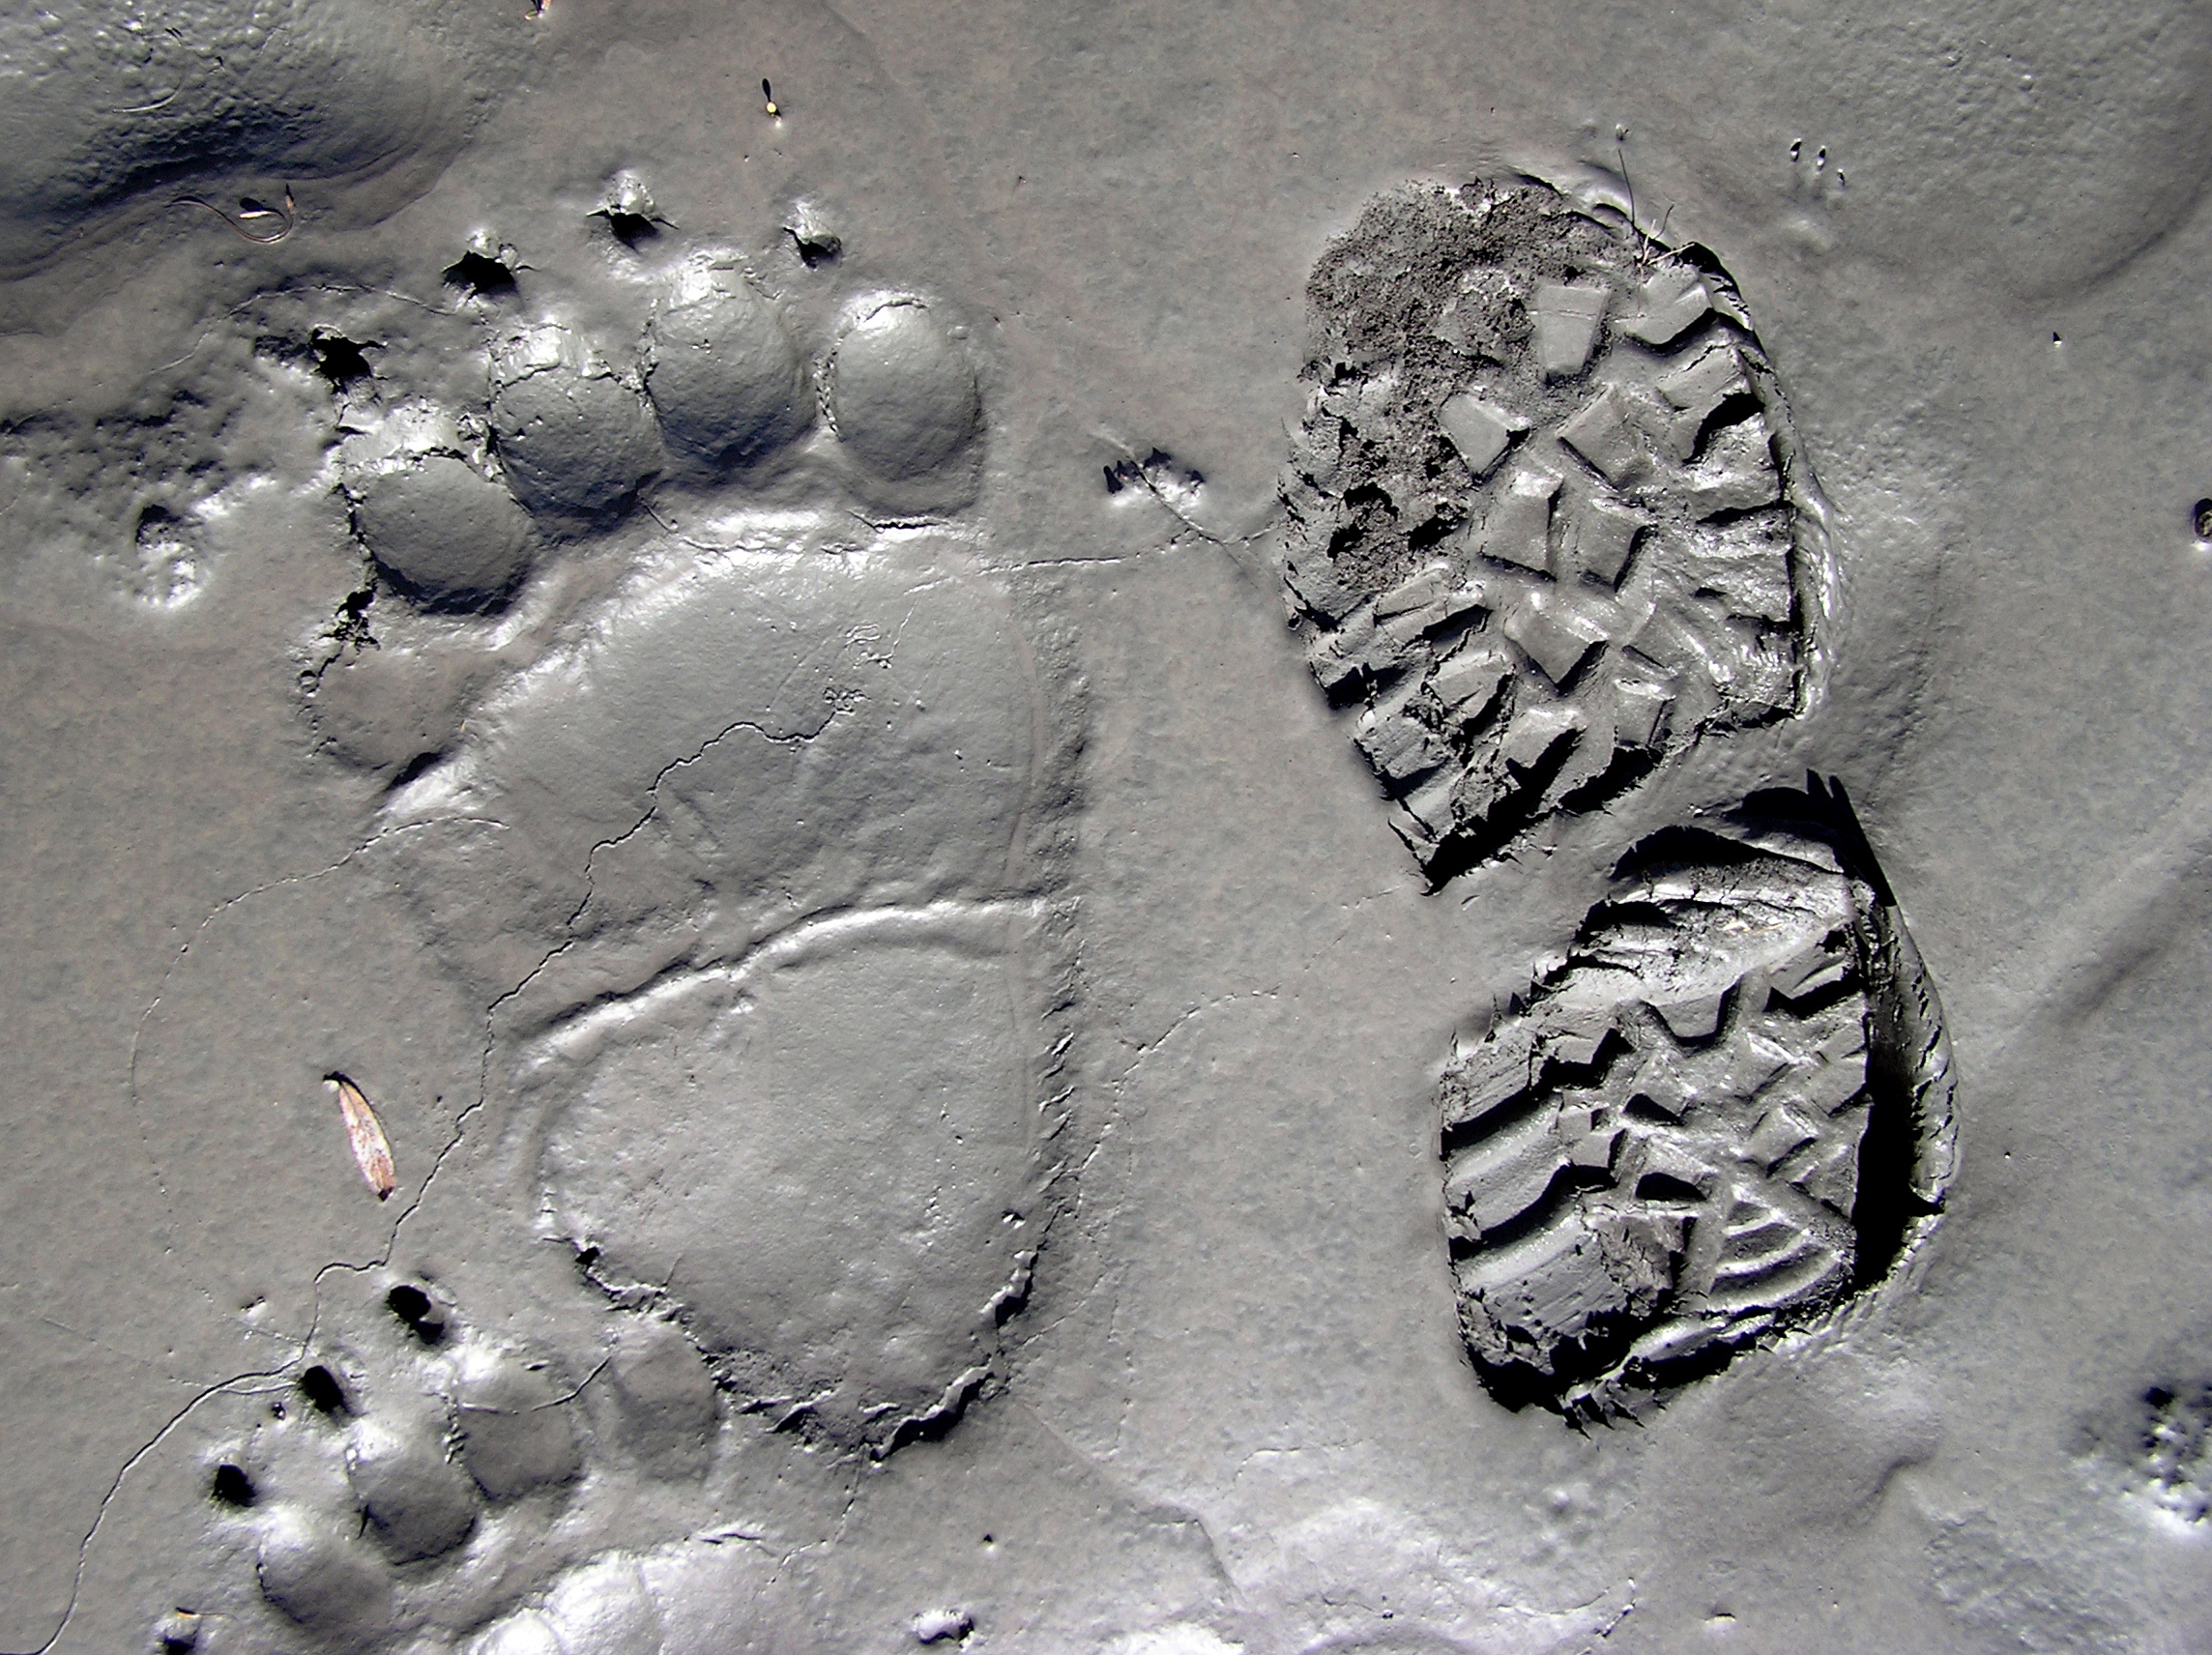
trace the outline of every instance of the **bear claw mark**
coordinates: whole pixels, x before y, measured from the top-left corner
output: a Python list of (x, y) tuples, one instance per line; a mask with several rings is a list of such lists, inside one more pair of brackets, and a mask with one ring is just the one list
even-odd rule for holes
[(617, 173), (589, 216), (603, 220), (613, 238), (633, 253), (658, 235), (662, 226), (676, 227), (662, 216), (646, 186), (635, 174), (625, 171)]
[(517, 296), (519, 289), (516, 274), (520, 257), (511, 246), (496, 243), (486, 234), (480, 232), (473, 236), (461, 255), (440, 273), (442, 281), (468, 299), (502, 301)]
[(1379, 198), (1319, 262), (1307, 291), (1314, 336), (1307, 412), (1283, 486), (1289, 523), (1282, 578), (1316, 678), (1334, 702), (1362, 710), (1355, 739), (1396, 807), (1392, 826), (1436, 885), (1497, 855), (1540, 819), (1615, 798), (1703, 735), (1791, 716), (1805, 708), (1813, 586), (1824, 573), (1824, 531), (1777, 386), (1729, 276), (1703, 247), (1668, 247), (1630, 225), (1591, 216), (1535, 180), (1405, 189)]
[(1760, 1339), (1811, 1323), (1888, 1276), (1939, 1214), (1954, 1156), (1949, 1049), (1934, 990), (1843, 798), (1815, 780), (1806, 792), (1758, 794), (1735, 816), (1733, 834), (1680, 828), (1649, 837), (1620, 862), (1616, 892), (1589, 914), (1567, 959), (1483, 1037), (1456, 1053), (1441, 1081), (1446, 1225), (1466, 1343), (1487, 1386), (1511, 1407), (1537, 1401), (1582, 1422), (1637, 1414)]

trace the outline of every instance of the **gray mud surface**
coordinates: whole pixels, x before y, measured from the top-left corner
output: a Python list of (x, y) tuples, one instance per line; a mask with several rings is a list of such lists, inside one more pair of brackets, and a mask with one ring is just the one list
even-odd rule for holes
[(9, 1153), (0, 1162), (0, 1650), (229, 1655), (705, 1655), (711, 1651), (2195, 1650), (2212, 1643), (2212, 1161), (2204, 1042), (2212, 658), (2212, 23), (2200, 8), (1090, 7), (207, 0), (177, 7), (54, 5), (0, 17), (0, 1020)]

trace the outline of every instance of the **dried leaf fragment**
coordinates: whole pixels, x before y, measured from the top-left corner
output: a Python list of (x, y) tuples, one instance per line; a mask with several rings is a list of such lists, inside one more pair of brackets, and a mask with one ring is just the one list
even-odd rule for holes
[(345, 1075), (334, 1072), (326, 1076), (326, 1084), (335, 1089), (345, 1122), (353, 1153), (364, 1180), (381, 1201), (388, 1199), (396, 1187), (396, 1176), (389, 1143), (369, 1101), (358, 1085)]

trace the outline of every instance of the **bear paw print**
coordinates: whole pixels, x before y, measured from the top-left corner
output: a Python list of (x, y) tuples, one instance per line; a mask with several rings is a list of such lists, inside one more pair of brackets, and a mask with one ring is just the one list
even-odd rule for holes
[[(225, 1628), (247, 1648), (291, 1627), (358, 1649), (478, 1619), (483, 1605), (510, 1594), (521, 1558), (568, 1505), (584, 1473), (587, 1427), (578, 1399), (580, 1378), (464, 1327), (434, 1291), (402, 1280), (337, 1315), (338, 1324), (315, 1340), (287, 1391), (270, 1401), (252, 1429), (219, 1448), (207, 1471), (207, 1492), (217, 1510), (215, 1547), (248, 1556), (260, 1615), (235, 1591), (195, 1606), (193, 1620)], [(176, 1644), (183, 1629), (170, 1625), (158, 1638)]]
[(1041, 1091), (1059, 997), (1031, 992), (1055, 944), (1042, 826), (1074, 796), (1041, 713), (1055, 709), (1004, 589), (977, 560), (985, 406), (978, 370), (949, 305), (902, 288), (837, 293), (841, 265), (824, 259), (797, 303), (725, 249), (678, 250), (642, 283), (634, 349), (557, 318), (497, 322), (482, 411), (444, 414), (408, 402), (352, 439), (340, 466), (355, 527), (394, 604), (377, 611), (377, 649), (335, 652), (311, 682), (310, 705), (335, 752), (390, 780), (377, 849), (437, 954), (493, 1018), (496, 1106), (481, 1118), (526, 1171), (513, 1198), (616, 1304), (673, 1317), (743, 1406), (810, 1438), (875, 1455), (952, 1422), (992, 1373), (1001, 1324), (1022, 1305), (1049, 1182)]

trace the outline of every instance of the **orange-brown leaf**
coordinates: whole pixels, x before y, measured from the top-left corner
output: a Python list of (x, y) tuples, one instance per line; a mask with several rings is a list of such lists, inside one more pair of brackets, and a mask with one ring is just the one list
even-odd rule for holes
[(355, 1158), (364, 1179), (380, 1202), (393, 1194), (397, 1181), (389, 1142), (365, 1094), (350, 1078), (333, 1072), (325, 1081), (335, 1089)]

